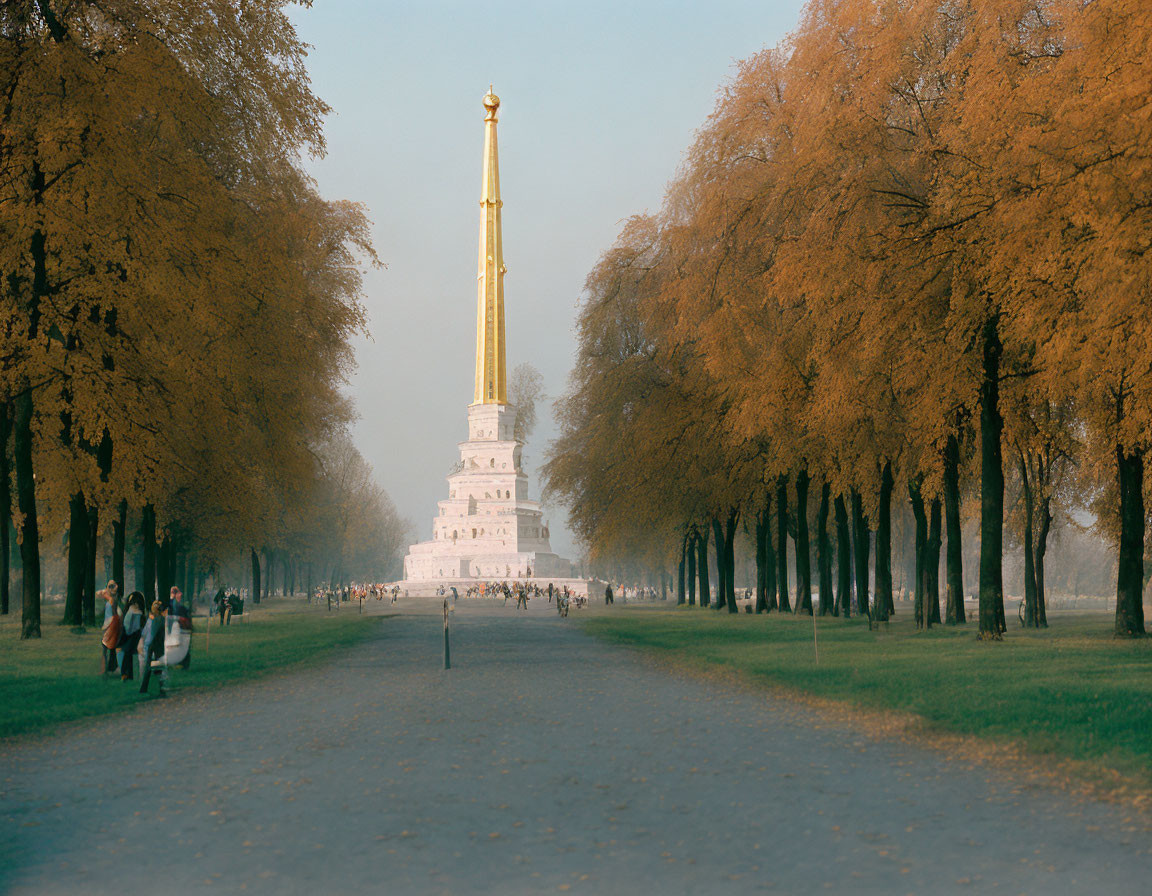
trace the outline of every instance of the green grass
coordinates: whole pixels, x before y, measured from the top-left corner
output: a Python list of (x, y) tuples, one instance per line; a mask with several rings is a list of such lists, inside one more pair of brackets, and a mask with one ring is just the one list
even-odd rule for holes
[(815, 662), (812, 619), (774, 613), (767, 616), (733, 615), (695, 608), (659, 610), (638, 609), (587, 617), (582, 624), (591, 633), (606, 640), (721, 670), (727, 669), (805, 693), (869, 708), (914, 713), (932, 730), (1019, 742), (1034, 752), (1079, 760), (1152, 786), (1152, 639), (1114, 640), (1111, 636), (1112, 618), (1104, 614), (1053, 614), (1050, 630), (1025, 632), (1014, 621), (1003, 643), (978, 642), (973, 624), (916, 632), (906, 610), (886, 630), (869, 631), (866, 622), (818, 619), (819, 664)]
[[(149, 698), (139, 693), (140, 680), (121, 682), (118, 673), (105, 679), (100, 675), (101, 653), (98, 627), (76, 635), (70, 628), (56, 625), (49, 615), (56, 608), (46, 607), (41, 640), (18, 640), (18, 616), (3, 617), (0, 623), (0, 738), (44, 730), (60, 723), (126, 710)], [(190, 669), (170, 672), (170, 687), (173, 693), (221, 687), (283, 668), (315, 662), (335, 651), (354, 644), (378, 629), (380, 617), (365, 617), (353, 612), (327, 613), (323, 608), (303, 606), (297, 601), (262, 603), (248, 619), (220, 629), (215, 623), (207, 634), (204, 617), (196, 618)]]

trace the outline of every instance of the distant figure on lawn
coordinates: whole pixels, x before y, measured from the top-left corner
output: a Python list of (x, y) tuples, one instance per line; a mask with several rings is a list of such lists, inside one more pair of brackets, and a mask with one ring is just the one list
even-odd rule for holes
[(226, 589), (221, 587), (216, 593), (213, 599), (213, 603), (216, 613), (219, 617), (219, 622), (222, 627), (225, 623), (225, 617), (227, 610), (228, 602)]
[(109, 581), (107, 587), (101, 594), (105, 602), (101, 641), (102, 645), (103, 675), (116, 671), (116, 649), (119, 642), (122, 628), (118, 602), (118, 584), (114, 581)]
[(613, 593), (612, 588), (610, 583), (607, 583), (605, 591), (605, 604), (610, 605), (614, 604)]
[(231, 591), (227, 598), (227, 604), (228, 606), (225, 618), (225, 622), (230, 625), (231, 616), (242, 616), (244, 612), (244, 600), (242, 596), (234, 591)]

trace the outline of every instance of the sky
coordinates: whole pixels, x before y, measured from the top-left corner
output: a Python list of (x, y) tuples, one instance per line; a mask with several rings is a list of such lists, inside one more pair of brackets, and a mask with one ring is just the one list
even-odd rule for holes
[[(386, 268), (369, 271), (364, 285), (371, 337), (356, 342), (358, 368), (349, 385), (360, 416), (353, 431), (356, 443), (419, 540), (429, 539), (437, 500), (447, 497), (446, 478), (466, 434), (466, 408), (473, 394), (477, 249), (484, 112), (480, 101), (491, 82), (501, 99), (499, 137), (506, 275), (505, 287), (508, 370), (526, 361), (542, 372), (547, 397), (538, 410), (540, 421), (524, 452), (532, 497), (540, 498), (539, 465), (556, 431), (550, 404), (564, 391), (576, 350), (574, 326), (585, 278), (630, 215), (659, 210), (665, 188), (738, 61), (780, 41), (799, 21), (800, 0), (773, 0), (521, 2), (384, 2), (378, 0), (319, 0), (293, 14), (301, 38), (312, 45), (307, 63), (316, 93), (334, 109), (326, 124), (327, 155), (309, 164), (325, 197), (362, 202), (372, 221), (375, 248)], [(546, 507), (555, 551), (571, 558), (579, 556), (562, 508)]]

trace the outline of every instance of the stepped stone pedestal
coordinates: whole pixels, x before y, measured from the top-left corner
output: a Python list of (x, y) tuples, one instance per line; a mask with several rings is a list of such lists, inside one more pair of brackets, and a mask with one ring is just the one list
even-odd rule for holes
[(449, 498), (438, 502), (438, 514), (433, 521), (433, 539), (413, 545), (404, 561), (404, 577), (408, 582), (448, 580), (565, 579), (571, 577), (571, 564), (551, 551), (548, 528), (538, 503), (528, 498), (528, 478), (521, 465), (522, 446), (513, 436), (515, 410), (508, 404), (474, 404), (468, 408), (469, 439), (459, 443), (460, 460), (448, 478)]

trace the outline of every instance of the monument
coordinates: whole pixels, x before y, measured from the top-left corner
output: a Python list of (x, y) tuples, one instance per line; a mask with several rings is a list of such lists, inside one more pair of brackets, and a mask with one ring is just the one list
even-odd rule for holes
[(497, 120), (500, 100), (490, 89), (483, 99), (485, 131), (479, 250), (475, 382), (473, 403), (468, 407), (468, 439), (459, 443), (460, 459), (448, 477), (448, 499), (438, 502), (438, 514), (433, 520), (433, 539), (412, 545), (404, 561), (405, 585), (442, 584), (515, 579), (570, 581), (571, 564), (551, 551), (548, 527), (538, 503), (529, 499), (528, 478), (522, 466), (522, 444), (514, 436), (515, 408), (508, 404), (503, 280), (506, 268), (503, 261), (497, 135)]

